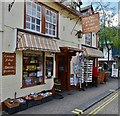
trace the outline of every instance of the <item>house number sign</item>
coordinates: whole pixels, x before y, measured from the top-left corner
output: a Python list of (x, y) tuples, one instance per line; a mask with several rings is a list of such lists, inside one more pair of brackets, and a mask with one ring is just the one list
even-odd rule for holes
[(3, 52), (2, 55), (2, 73), (3, 77), (5, 75), (15, 75), (16, 73), (16, 54), (15, 53), (11, 53)]

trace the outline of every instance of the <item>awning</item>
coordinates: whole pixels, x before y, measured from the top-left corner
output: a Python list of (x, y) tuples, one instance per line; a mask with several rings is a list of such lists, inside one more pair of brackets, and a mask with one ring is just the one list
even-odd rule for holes
[(83, 51), (84, 50), (83, 54), (87, 57), (94, 57), (101, 58), (105, 56), (103, 54), (102, 51), (99, 50), (94, 48), (86, 47), (82, 47)]
[(84, 51), (78, 48), (70, 47), (64, 46), (66, 47), (60, 47), (60, 49), (65, 51), (72, 52), (82, 52)]
[(43, 51), (58, 52), (60, 52), (60, 50), (56, 42), (56, 41), (51, 38), (41, 36), (37, 35), (36, 35), (29, 33), (18, 31), (17, 40), (17, 50), (34, 50), (39, 51), (37, 50)]

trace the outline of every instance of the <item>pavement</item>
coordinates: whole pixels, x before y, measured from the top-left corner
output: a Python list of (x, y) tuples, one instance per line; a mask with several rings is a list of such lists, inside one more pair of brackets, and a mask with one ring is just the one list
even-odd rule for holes
[[(37, 106), (32, 107), (28, 109), (17, 113), (18, 114), (73, 114), (72, 111), (76, 108), (80, 108), (81, 106), (90, 102), (92, 103), (91, 100), (96, 101), (96, 97), (98, 100), (98, 96), (104, 95), (107, 91), (111, 91), (112, 93), (112, 90), (114, 90), (118, 88), (118, 79), (110, 78), (109, 81), (103, 84), (99, 84), (99, 86), (98, 87), (86, 88), (85, 91), (71, 90), (73, 91), (67, 92), (66, 92), (63, 94), (64, 98), (62, 99), (54, 99), (50, 101)], [(105, 95), (110, 95), (109, 94), (110, 92), (108, 92), (109, 93)]]

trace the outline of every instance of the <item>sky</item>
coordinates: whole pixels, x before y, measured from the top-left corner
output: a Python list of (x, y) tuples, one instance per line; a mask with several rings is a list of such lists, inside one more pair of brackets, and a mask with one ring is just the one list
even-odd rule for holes
[[(117, 26), (118, 25), (118, 3), (120, 0), (115, 0), (113, 1), (113, 0), (109, 0), (109, 1), (108, 0), (101, 0), (101, 2), (103, 2), (103, 4), (107, 3), (107, 1), (110, 2), (110, 7), (115, 7), (116, 9), (114, 13), (115, 13), (114, 17), (112, 18), (113, 26)], [(83, 5), (81, 6), (81, 8), (87, 6), (87, 5), (91, 5), (91, 1), (94, 1), (94, 2), (92, 2), (92, 6), (93, 6), (93, 8), (95, 8), (95, 6), (100, 4), (95, 3), (95, 1), (98, 1), (98, 0), (82, 0)], [(113, 11), (110, 11), (110, 12), (113, 12)], [(100, 1), (100, 0), (99, 0)]]

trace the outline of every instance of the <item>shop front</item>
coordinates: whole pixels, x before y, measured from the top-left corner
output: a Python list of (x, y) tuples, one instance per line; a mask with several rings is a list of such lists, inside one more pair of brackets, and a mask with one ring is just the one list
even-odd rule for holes
[(77, 48), (69, 47), (60, 47), (60, 51), (62, 52), (56, 54), (55, 61), (56, 59), (56, 78), (59, 78), (61, 81), (62, 91), (71, 91), (69, 90), (73, 89), (73, 86), (75, 85), (71, 85), (71, 67), (72, 57), (77, 55), (76, 54), (78, 51), (79, 53), (83, 51)]
[[(29, 33), (28, 31), (18, 30), (17, 35), (17, 51), (23, 52), (22, 53), (22, 84), (21, 88), (32, 87), (32, 86), (43, 85), (41, 86), (45, 85), (46, 87), (46, 79), (53, 79), (54, 75), (54, 61), (55, 53), (59, 52), (59, 47), (57, 45), (56, 41), (50, 38), (44, 36), (36, 35), (38, 34)], [(51, 83), (51, 88), (49, 89), (52, 89), (52, 80)], [(45, 86), (44, 89), (46, 89)]]

